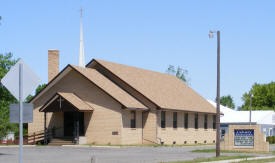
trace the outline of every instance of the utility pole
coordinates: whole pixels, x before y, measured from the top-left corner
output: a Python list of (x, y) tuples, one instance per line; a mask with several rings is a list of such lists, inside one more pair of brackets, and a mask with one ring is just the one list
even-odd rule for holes
[(220, 155), (220, 32), (219, 30), (217, 31), (210, 31), (209, 33), (209, 37), (212, 38), (214, 37), (214, 33), (218, 34), (217, 35), (217, 94), (216, 101), (217, 99), (216, 108), (216, 157), (219, 157)]
[(216, 157), (219, 157), (220, 155), (220, 31), (217, 31), (217, 111), (216, 115), (217, 113), (216, 120), (217, 126), (216, 133), (217, 131), (216, 136)]

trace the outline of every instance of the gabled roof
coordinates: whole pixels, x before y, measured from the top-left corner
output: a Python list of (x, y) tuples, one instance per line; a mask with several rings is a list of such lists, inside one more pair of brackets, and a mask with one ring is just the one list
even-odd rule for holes
[(70, 71), (75, 71), (79, 73), (85, 78), (96, 85), (96, 86), (102, 90), (118, 102), (124, 107), (127, 108), (135, 108), (145, 110), (149, 109), (146, 107), (126, 92), (97, 71), (98, 70), (86, 68), (82, 68), (78, 66), (68, 65), (52, 80), (48, 83), (46, 87), (34, 97), (31, 101), (32, 102), (35, 100), (49, 89), (56, 83), (64, 77)]
[(150, 100), (158, 106), (163, 109), (170, 109), (190, 111), (197, 112), (201, 112), (216, 113), (215, 108), (210, 104), (202, 97), (183, 82), (174, 76), (162, 73), (146, 70), (139, 68), (124, 65), (105, 61), (96, 59), (93, 59), (87, 66), (93, 62), (99, 64), (107, 69), (119, 78)]
[(61, 97), (71, 104), (77, 111), (82, 111), (84, 112), (89, 111), (93, 111), (94, 109), (89, 105), (73, 93), (63, 92), (57, 92), (52, 98), (41, 107), (39, 111), (43, 112), (44, 111), (48, 112), (46, 110), (47, 106), (48, 106), (53, 102), (59, 97)]
[(99, 87), (107, 92), (113, 97), (116, 99), (122, 104), (128, 108), (131, 108), (146, 109), (144, 110), (149, 109), (137, 100), (111, 81), (103, 75), (96, 70), (95, 69), (85, 68), (80, 67), (71, 65), (72, 67), (86, 77), (95, 84)]

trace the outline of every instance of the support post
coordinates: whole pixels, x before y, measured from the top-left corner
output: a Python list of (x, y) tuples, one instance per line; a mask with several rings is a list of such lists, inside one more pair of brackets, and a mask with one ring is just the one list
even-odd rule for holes
[(217, 100), (216, 113), (217, 111), (216, 116), (216, 157), (219, 157), (220, 155), (220, 31), (217, 31)]
[(23, 102), (22, 98), (23, 94), (23, 65), (21, 62), (19, 65), (19, 113), (20, 111), (19, 120), (19, 163), (23, 163)]
[(75, 144), (79, 144), (79, 112), (75, 112), (74, 117), (74, 132), (73, 136), (74, 138), (74, 142)]
[(76, 144), (79, 144), (79, 112), (77, 112), (76, 115)]
[(33, 136), (33, 145), (35, 145), (35, 139), (36, 133), (34, 131)]
[(47, 120), (47, 115), (45, 111), (44, 113), (44, 145), (46, 145), (48, 143), (47, 140), (48, 139), (47, 136), (48, 133), (46, 123), (47, 125), (46, 118)]

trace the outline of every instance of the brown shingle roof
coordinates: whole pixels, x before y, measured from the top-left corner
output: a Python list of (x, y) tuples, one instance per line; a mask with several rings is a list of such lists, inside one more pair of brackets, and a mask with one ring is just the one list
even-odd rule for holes
[(80, 111), (90, 111), (94, 110), (91, 106), (86, 103), (81, 99), (73, 93), (60, 92), (56, 93), (59, 95), (69, 102)]
[(73, 107), (79, 111), (93, 111), (94, 109), (73, 93), (67, 92), (57, 92), (55, 95), (42, 106), (39, 111), (44, 112), (49, 112), (54, 111), (53, 108), (48, 108), (49, 105), (54, 102), (57, 98), (61, 97), (67, 101), (72, 105), (75, 106)]
[(86, 77), (95, 84), (121, 103), (123, 105), (128, 108), (136, 108), (146, 110), (149, 109), (141, 103), (136, 99), (130, 95), (118, 86), (108, 79), (103, 75), (96, 70), (95, 69), (85, 68), (80, 67), (71, 65), (73, 68)]
[(215, 113), (216, 111), (214, 107), (210, 104), (202, 97), (188, 86), (180, 80), (174, 76), (162, 73), (146, 70), (139, 68), (124, 65), (105, 61), (96, 59), (94, 60), (99, 63), (128, 84), (160, 107), (164, 109), (186, 110), (187, 111), (202, 112)]

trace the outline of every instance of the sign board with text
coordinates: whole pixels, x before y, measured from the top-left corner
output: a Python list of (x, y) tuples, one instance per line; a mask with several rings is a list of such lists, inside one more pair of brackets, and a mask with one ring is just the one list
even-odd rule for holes
[(234, 146), (237, 147), (253, 147), (254, 145), (254, 130), (250, 129), (235, 129), (234, 132)]
[[(32, 123), (33, 121), (33, 104), (29, 103), (23, 103), (23, 123)], [(10, 123), (19, 123), (19, 104), (10, 104)]]

